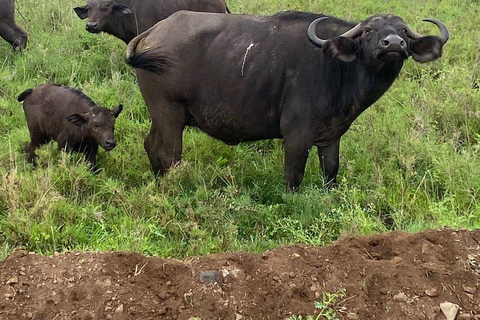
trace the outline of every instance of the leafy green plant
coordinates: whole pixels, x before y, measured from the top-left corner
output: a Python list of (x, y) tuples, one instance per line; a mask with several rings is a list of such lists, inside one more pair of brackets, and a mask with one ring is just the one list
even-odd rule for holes
[(324, 292), (323, 295), (322, 301), (319, 302), (317, 301), (314, 302), (315, 307), (318, 311), (317, 316), (308, 315), (304, 317), (300, 315), (293, 315), (288, 318), (291, 320), (318, 320), (322, 319), (333, 320), (339, 320), (339, 319), (335, 310), (335, 307), (339, 299), (344, 298), (346, 295), (345, 291), (346, 290), (342, 289), (334, 293)]

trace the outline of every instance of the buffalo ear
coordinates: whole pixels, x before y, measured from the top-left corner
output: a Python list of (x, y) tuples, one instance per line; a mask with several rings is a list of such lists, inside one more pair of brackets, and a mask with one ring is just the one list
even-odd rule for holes
[(357, 46), (356, 42), (352, 39), (344, 37), (340, 37), (332, 40), (329, 40), (325, 43), (324, 50), (329, 52), (333, 56), (345, 62), (350, 62), (354, 61), (357, 57)]
[(89, 119), (88, 114), (80, 114), (76, 113), (66, 117), (66, 119), (77, 126), (82, 126), (89, 122), (88, 121)]
[(82, 20), (87, 18), (88, 16), (88, 7), (86, 6), (82, 6), (84, 7), (76, 7), (73, 9), (79, 18), (82, 19)]
[(113, 8), (114, 12), (118, 12), (124, 14), (130, 14), (134, 12), (128, 6), (121, 4), (115, 4)]
[(121, 104), (119, 104), (119, 105), (113, 108), (112, 107), (112, 112), (114, 115), (116, 119), (120, 113), (121, 113), (123, 109), (123, 105)]
[(423, 63), (431, 61), (440, 58), (442, 55), (442, 48), (443, 46), (441, 41), (438, 37), (432, 36), (423, 37), (416, 39), (412, 39), (409, 46), (409, 52), (412, 56), (414, 60)]

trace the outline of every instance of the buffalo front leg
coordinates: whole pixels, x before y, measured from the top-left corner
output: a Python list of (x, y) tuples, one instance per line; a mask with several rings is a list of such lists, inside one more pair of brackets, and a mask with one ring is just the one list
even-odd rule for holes
[(296, 192), (298, 189), (304, 177), (304, 173), (309, 151), (311, 145), (304, 143), (303, 139), (298, 139), (291, 137), (293, 138), (285, 138), (285, 166), (284, 173), (285, 175), (287, 192)]
[(338, 139), (326, 146), (317, 146), (318, 155), (321, 169), (323, 172), (327, 187), (330, 188), (337, 186), (337, 175), (339, 168), (339, 155), (340, 139)]
[(90, 171), (95, 174), (95, 172), (96, 174), (98, 169), (97, 165), (97, 161), (98, 145), (94, 146), (92, 146), (85, 149), (83, 153), (84, 153), (86, 163), (89, 164)]

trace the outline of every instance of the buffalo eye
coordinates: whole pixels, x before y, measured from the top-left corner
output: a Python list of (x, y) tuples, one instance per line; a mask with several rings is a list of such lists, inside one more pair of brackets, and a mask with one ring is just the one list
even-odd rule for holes
[(95, 129), (96, 128), (99, 128), (101, 126), (98, 124), (94, 124)]
[(364, 29), (364, 34), (367, 35), (371, 33), (372, 31), (372, 29), (367, 27), (367, 28)]
[(409, 30), (405, 27), (402, 29), (403, 33), (407, 33), (408, 31)]

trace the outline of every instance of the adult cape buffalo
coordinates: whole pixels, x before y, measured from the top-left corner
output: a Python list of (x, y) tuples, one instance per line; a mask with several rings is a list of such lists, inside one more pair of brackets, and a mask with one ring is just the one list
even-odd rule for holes
[(296, 12), (281, 13), (270, 17), (259, 17), (187, 12), (181, 11), (160, 22), (131, 41), (127, 48), (126, 59), (133, 67), (146, 70), (149, 76), (139, 77), (139, 85), (152, 117), (152, 126), (144, 144), (154, 172), (162, 174), (181, 159), (183, 130), (185, 125), (196, 126), (208, 134), (229, 144), (264, 139), (283, 138), (285, 150), (285, 177), (288, 190), (295, 190), (301, 183), (309, 150), (313, 146), (317, 147), (321, 167), (329, 184), (335, 184), (339, 165), (339, 151), (340, 139), (356, 118), (388, 89), (399, 73), (405, 60), (411, 55), (415, 61), (426, 62), (439, 58), (449, 37), (447, 28), (440, 21), (428, 20), (440, 28), (440, 36), (423, 36), (412, 31), (400, 17), (389, 15), (375, 15), (357, 24), (322, 15)]
[(80, 19), (84, 19), (88, 18), (86, 25), (86, 30), (92, 33), (106, 32), (113, 35), (127, 43), (131, 41), (135, 36), (143, 32), (157, 23), (157, 22), (166, 18), (175, 12), (183, 10), (224, 13), (229, 11), (224, 0), (120, 0), (116, 1), (110, 0), (88, 0), (87, 5), (80, 7), (75, 7), (74, 10)]
[(15, 0), (0, 0), (0, 36), (5, 40), (12, 45), (15, 51), (19, 51), (25, 49), (27, 42), (27, 33), (17, 26), (14, 19), (15, 15)]

